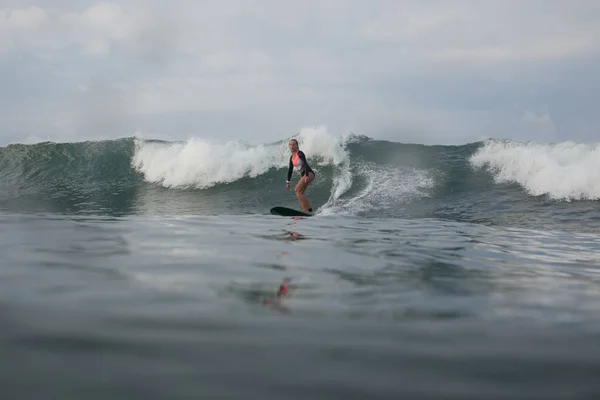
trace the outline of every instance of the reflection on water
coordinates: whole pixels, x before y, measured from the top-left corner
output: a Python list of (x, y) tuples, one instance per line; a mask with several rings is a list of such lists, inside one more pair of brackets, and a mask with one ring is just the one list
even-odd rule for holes
[(31, 216), (5, 216), (0, 241), (0, 316), (4, 325), (0, 334), (2, 386), (6, 398), (109, 398), (113, 399), (216, 398), (305, 398), (532, 398), (577, 398), (600, 393), (597, 337), (600, 333), (599, 242), (593, 235), (567, 235), (551, 231), (511, 230), (436, 221), (365, 220), (333, 217), (296, 220), (248, 216), (167, 218), (79, 218)]

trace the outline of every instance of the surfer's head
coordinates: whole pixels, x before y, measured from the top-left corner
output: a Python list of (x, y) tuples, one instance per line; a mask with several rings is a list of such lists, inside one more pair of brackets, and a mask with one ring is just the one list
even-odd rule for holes
[(299, 149), (298, 141), (295, 139), (290, 139), (288, 146), (291, 152), (297, 152)]

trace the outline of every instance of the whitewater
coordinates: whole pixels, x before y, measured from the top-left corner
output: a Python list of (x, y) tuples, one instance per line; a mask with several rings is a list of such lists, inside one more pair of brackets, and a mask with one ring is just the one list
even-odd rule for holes
[[(0, 319), (1, 388), (5, 398), (118, 399), (264, 398), (483, 399), (519, 398), (546, 399), (594, 398), (600, 395), (600, 290), (600, 208), (600, 143), (539, 143), (494, 139), (454, 146), (433, 146), (387, 141), (360, 135), (337, 135), (318, 127), (263, 144), (195, 138), (179, 142), (138, 137), (70, 143), (45, 142), (0, 146)], [(285, 190), (290, 137), (296, 138), (317, 176), (306, 193), (316, 211), (314, 217), (293, 219), (268, 214), (274, 205), (300, 208), (293, 191)]]

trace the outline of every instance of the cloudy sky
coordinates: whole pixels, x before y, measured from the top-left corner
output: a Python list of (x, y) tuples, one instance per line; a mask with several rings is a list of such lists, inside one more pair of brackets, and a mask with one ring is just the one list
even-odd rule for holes
[(131, 136), (138, 132), (149, 138), (184, 139), (194, 136), (227, 140), (236, 138), (255, 143), (282, 139), (303, 129), (325, 125), (332, 136), (354, 132), (376, 138), (431, 144), (456, 144), (492, 137), (542, 141), (600, 142), (600, 0), (407, 1), (397, 0), (171, 0), (129, 0), (106, 2), (83, 0), (0, 0), (0, 144), (38, 140), (82, 140)]

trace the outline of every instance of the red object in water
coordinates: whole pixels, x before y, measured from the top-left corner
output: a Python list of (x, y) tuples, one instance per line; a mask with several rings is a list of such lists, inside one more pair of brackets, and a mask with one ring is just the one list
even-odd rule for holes
[(275, 297), (269, 298), (262, 301), (266, 305), (275, 304), (275, 302), (279, 303), (282, 299), (282, 297), (286, 296), (288, 294), (289, 290), (288, 284), (290, 280), (289, 278), (285, 278), (280, 285)]
[(278, 297), (282, 297), (286, 295), (288, 292), (288, 287), (287, 283), (282, 283), (279, 288), (277, 295)]

